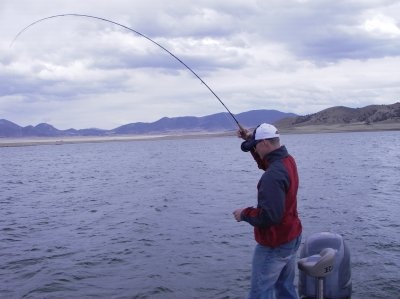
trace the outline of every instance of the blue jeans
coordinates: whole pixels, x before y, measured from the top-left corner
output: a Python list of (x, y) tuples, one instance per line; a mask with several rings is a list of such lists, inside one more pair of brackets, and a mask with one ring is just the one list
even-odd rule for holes
[(301, 239), (301, 235), (293, 240), (276, 248), (272, 248), (264, 246), (258, 244), (254, 251), (252, 266), (251, 288), (248, 299), (297, 299), (299, 298), (294, 285), (296, 262), (296, 253), (300, 245)]

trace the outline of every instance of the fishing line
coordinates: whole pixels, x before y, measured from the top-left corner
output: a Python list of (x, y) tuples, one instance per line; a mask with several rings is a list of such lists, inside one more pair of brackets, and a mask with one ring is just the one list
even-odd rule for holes
[(111, 23), (126, 29), (137, 34), (138, 35), (148, 40), (159, 47), (165, 51), (183, 65), (194, 75), (200, 80), (217, 99), (223, 106), (235, 122), (241, 131), (244, 131), (244, 128), (240, 124), (234, 115), (217, 95), (201, 78), (201, 77), (186, 64), (179, 58), (163, 46), (145, 35), (135, 30), (117, 22), (100, 17), (90, 15), (82, 14), (58, 14), (60, 15), (55, 15), (43, 18), (36, 21), (30, 24), (24, 28), (20, 31), (18, 33), (14, 38), (10, 45), (11, 48), (14, 43), (22, 33), (23, 33), (29, 28), (40, 22), (50, 19), (67, 16), (79, 17), (83, 17), (95, 19)]

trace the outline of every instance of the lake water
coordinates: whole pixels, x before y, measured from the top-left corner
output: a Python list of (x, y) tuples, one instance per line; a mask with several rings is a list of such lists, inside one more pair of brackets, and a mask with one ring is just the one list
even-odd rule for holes
[[(0, 298), (245, 298), (249, 287), (252, 254), (255, 243), (250, 226), (246, 222), (236, 223), (231, 213), (235, 208), (256, 205), (256, 184), (261, 174), (250, 155), (239, 151), (240, 140), (235, 137), (212, 138), (31, 146), (0, 149)], [(298, 197), (299, 211), (304, 226), (303, 239), (314, 232), (327, 231), (342, 234), (351, 251), (353, 284), (353, 298), (400, 298), (400, 131), (391, 132), (283, 135), (282, 142), (297, 160), (301, 183)]]

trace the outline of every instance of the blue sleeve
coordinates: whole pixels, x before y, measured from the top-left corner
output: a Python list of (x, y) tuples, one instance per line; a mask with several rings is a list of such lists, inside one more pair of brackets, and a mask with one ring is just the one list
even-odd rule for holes
[(243, 220), (254, 226), (261, 227), (268, 227), (280, 223), (283, 217), (285, 209), (286, 190), (288, 189), (289, 183), (289, 177), (287, 172), (281, 163), (276, 163), (279, 165), (275, 165), (267, 170), (260, 179), (258, 193), (258, 205), (256, 209), (243, 215)]

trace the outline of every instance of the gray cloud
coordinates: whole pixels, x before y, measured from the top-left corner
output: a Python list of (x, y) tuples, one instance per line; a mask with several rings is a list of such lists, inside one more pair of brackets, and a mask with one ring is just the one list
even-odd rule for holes
[(342, 59), (364, 59), (391, 56), (396, 56), (400, 55), (399, 39), (377, 37), (368, 34), (359, 28), (362, 23), (362, 18), (368, 11), (379, 10), (391, 10), (391, 14), (400, 13), (400, 7), (398, 1), (290, 1), (283, 4), (275, 2), (275, 6), (270, 4), (268, 0), (262, 4), (262, 13), (257, 16), (258, 22), (255, 22), (256, 26), (262, 26), (263, 30), (258, 31), (261, 39), (263, 38), (285, 44), (289, 50), (300, 58), (314, 60), (318, 62), (335, 61)]

